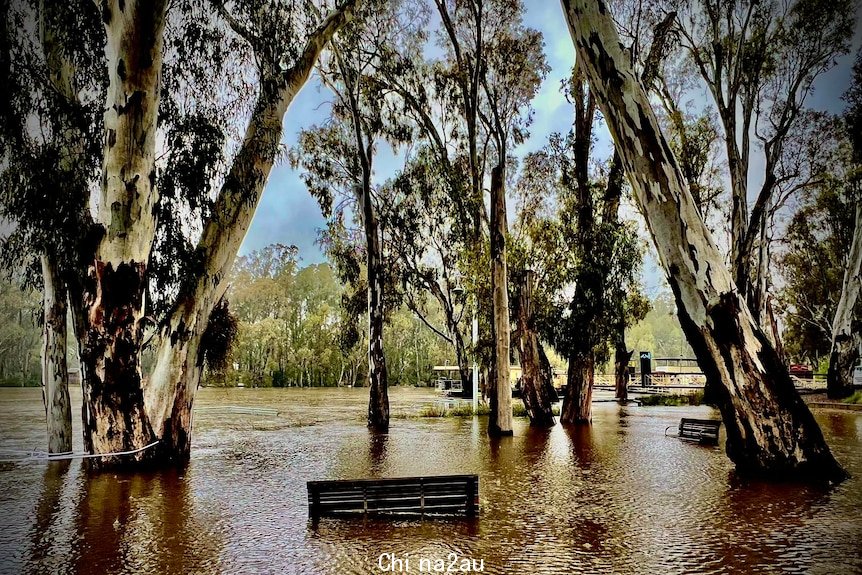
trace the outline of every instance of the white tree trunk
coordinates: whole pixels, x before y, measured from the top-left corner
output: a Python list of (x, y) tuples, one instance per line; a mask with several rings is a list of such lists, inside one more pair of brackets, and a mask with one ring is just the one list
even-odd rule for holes
[(852, 394), (853, 372), (859, 357), (859, 327), (854, 328), (854, 313), (858, 306), (859, 297), (862, 286), (862, 198), (856, 202), (855, 219), (855, 227), (844, 275), (842, 290), (833, 322), (830, 362), (827, 377), (828, 395), (833, 398), (845, 397)]
[(716, 382), (718, 404), (727, 430), (727, 452), (740, 472), (783, 478), (812, 478), (839, 481), (847, 475), (834, 459), (813, 416), (796, 391), (786, 369), (740, 297), (720, 253), (703, 222), (674, 157), (662, 133), (647, 96), (631, 66), (606, 5), (602, 0), (561, 0), (576, 51), (585, 68), (622, 159), (677, 302), (681, 324), (706, 376)]
[(506, 240), (507, 227), (505, 193), (505, 176), (502, 164), (492, 168), (491, 197), (491, 280), (493, 303), (493, 331), (495, 350), (490, 395), (490, 414), (488, 431), (489, 435), (512, 435), (512, 394), (509, 379), (510, 347), (510, 329), (508, 296)]
[[(43, 398), (45, 402), (48, 439), (48, 452), (53, 453), (63, 453), (72, 451), (72, 428), (66, 355), (67, 335), (67, 306), (69, 291), (59, 269), (56, 246), (46, 245), (41, 260), (41, 266), (43, 282), (43, 325), (41, 359)], [(41, 0), (38, 7), (40, 38), (45, 58), (49, 80), (53, 88), (66, 99), (68, 106), (76, 105), (78, 101), (74, 88), (75, 66), (65, 48), (62, 34), (58, 35), (55, 28), (61, 19), (53, 11), (58, 8), (55, 4)], [(66, 151), (59, 158), (59, 167), (64, 173), (73, 168), (72, 159), (80, 154), (82, 137), (79, 131), (65, 122), (58, 121), (51, 127), (61, 132), (54, 135)]]
[(48, 446), (49, 453), (65, 453), (72, 451), (72, 429), (70, 400), (68, 386), (68, 373), (66, 357), (67, 323), (67, 292), (58, 271), (56, 262), (47, 255), (42, 255), (41, 260), (43, 283), (43, 340), (41, 358), (43, 393), (46, 411)]

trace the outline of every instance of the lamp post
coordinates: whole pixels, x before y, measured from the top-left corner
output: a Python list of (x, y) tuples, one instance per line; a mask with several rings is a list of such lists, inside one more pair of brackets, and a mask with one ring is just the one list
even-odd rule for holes
[(478, 318), (476, 300), (475, 295), (473, 296), (474, 302), (472, 320), (472, 337), (473, 351), (472, 378), (472, 409), (474, 416), (478, 411), (478, 400), (479, 390), (478, 367), (476, 359), (476, 348), (478, 340)]

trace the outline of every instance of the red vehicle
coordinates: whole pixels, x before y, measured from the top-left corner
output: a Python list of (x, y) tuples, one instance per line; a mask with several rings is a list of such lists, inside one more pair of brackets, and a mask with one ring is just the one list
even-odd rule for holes
[(810, 366), (803, 364), (792, 364), (789, 368), (790, 375), (795, 376), (801, 378), (813, 378), (813, 370)]

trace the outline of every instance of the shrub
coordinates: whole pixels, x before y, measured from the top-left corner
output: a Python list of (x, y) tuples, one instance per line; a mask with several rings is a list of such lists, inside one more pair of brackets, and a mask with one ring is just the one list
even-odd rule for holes
[[(418, 413), (418, 417), (472, 417), (473, 415), (471, 403), (460, 403), (448, 409), (445, 404), (439, 403), (424, 406)], [(480, 404), (477, 410), (477, 415), (488, 415), (491, 409), (486, 405)]]
[(704, 395), (703, 391), (698, 391), (690, 394), (678, 394), (668, 395), (660, 394), (645, 396), (638, 399), (641, 406), (697, 406), (703, 404)]

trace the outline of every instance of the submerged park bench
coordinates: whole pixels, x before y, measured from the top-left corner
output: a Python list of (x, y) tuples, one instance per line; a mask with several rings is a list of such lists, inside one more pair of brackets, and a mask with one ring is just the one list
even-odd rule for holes
[(325, 515), (360, 514), (463, 515), (471, 517), (477, 514), (479, 492), (477, 475), (451, 475), (445, 476), (411, 477), (384, 479), (313, 481), (307, 483), (309, 510), (310, 517), (319, 517)]
[[(682, 418), (679, 427), (678, 437), (683, 440), (701, 444), (716, 445), (718, 442), (719, 429), (721, 424), (720, 420), (686, 418)], [(665, 431), (666, 432), (671, 427), (667, 427)]]

